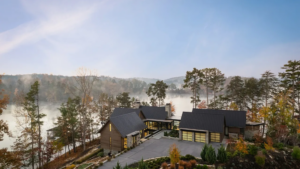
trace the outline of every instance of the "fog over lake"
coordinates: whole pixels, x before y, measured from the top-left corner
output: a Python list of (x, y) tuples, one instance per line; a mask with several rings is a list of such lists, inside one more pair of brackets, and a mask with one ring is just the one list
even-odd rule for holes
[[(0, 142), (0, 148), (6, 148), (10, 149), (14, 142), (16, 137), (20, 134), (20, 129), (17, 128), (16, 117), (15, 119), (14, 112), (17, 106), (13, 105), (8, 105), (7, 109), (6, 109), (0, 117), (2, 119), (3, 119), (8, 122), (10, 131), (13, 135), (13, 137), (9, 137), (6, 135), (4, 136), (4, 140)], [(46, 114), (46, 117), (43, 118), (44, 124), (41, 129), (42, 131), (42, 137), (46, 139), (46, 130), (50, 129), (50, 128), (54, 127), (54, 123), (59, 115), (60, 115), (60, 111), (57, 109), (59, 108), (61, 104), (57, 103), (46, 103), (44, 102), (40, 104), (40, 112)], [(168, 97), (168, 94), (164, 102), (168, 104), (171, 100), (174, 105), (175, 105), (176, 113), (175, 111), (175, 116), (181, 116), (182, 112), (185, 111), (192, 111), (193, 105), (189, 102), (191, 101), (190, 96), (185, 96), (179, 97), (181, 96), (173, 97)], [(141, 96), (137, 98), (141, 99), (139, 100), (146, 100), (145, 96)], [(207, 98), (201, 98), (201, 100), (205, 100)]]

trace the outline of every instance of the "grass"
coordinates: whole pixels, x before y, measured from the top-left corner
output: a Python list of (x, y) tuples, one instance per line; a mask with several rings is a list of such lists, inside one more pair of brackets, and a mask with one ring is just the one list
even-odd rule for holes
[(78, 167), (78, 169), (83, 169), (91, 164), (88, 163), (87, 164), (83, 164)]

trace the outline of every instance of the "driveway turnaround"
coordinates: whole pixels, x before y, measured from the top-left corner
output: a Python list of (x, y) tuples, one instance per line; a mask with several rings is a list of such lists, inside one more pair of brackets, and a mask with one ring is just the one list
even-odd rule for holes
[[(196, 157), (200, 157), (200, 151), (201, 153), (203, 146), (204, 148), (204, 143), (200, 143), (185, 141), (162, 138), (157, 139), (155, 138), (150, 138), (152, 139), (148, 140), (134, 148), (119, 156), (109, 162), (104, 163), (104, 165), (98, 168), (101, 169), (111, 169), (116, 166), (117, 162), (119, 161), (119, 162), (122, 167), (139, 161), (143, 158), (143, 159), (147, 159), (152, 158), (164, 156), (169, 156), (168, 152), (170, 147), (173, 143), (175, 143), (179, 149), (182, 155), (190, 154)], [(217, 154), (217, 149), (222, 145), (219, 143), (210, 143), (215, 149)]]

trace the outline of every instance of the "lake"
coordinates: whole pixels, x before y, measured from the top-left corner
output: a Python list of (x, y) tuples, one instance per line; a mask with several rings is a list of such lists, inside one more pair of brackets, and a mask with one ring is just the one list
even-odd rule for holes
[[(17, 128), (17, 124), (16, 119), (14, 116), (15, 109), (15, 105), (9, 105), (6, 110), (4, 110), (2, 115), (0, 115), (0, 119), (3, 119), (8, 122), (10, 131), (13, 135), (13, 137), (9, 137), (6, 135), (4, 136), (4, 140), (0, 142), (0, 148), (7, 148), (10, 150), (14, 142), (16, 137), (20, 134), (20, 130)], [(43, 118), (44, 124), (41, 129), (43, 138), (46, 138), (46, 130), (47, 130), (54, 127), (54, 123), (57, 118), (60, 114), (60, 112), (58, 109), (60, 106), (60, 104), (45, 103), (41, 103), (40, 106), (40, 112), (46, 114), (46, 117)], [(193, 106), (190, 102), (190, 96), (187, 96), (183, 97), (168, 97), (165, 99), (165, 103), (169, 103), (171, 100), (174, 106), (175, 104), (176, 113), (175, 111), (175, 116), (181, 116), (182, 112), (185, 111), (192, 111)], [(204, 99), (206, 98), (201, 98)]]

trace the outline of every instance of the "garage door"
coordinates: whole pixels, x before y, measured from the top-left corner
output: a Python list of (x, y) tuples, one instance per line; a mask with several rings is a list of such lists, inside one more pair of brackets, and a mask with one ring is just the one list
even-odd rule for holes
[(192, 137), (193, 133), (193, 132), (184, 131), (182, 132), (183, 140), (189, 141), (193, 141), (193, 135)]
[(210, 133), (210, 142), (220, 142), (220, 133)]
[(205, 142), (206, 138), (206, 133), (195, 133), (195, 142), (201, 142), (205, 143), (206, 141)]

